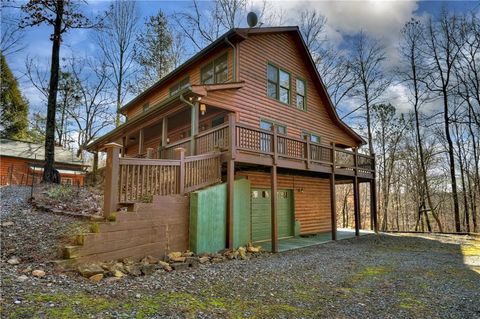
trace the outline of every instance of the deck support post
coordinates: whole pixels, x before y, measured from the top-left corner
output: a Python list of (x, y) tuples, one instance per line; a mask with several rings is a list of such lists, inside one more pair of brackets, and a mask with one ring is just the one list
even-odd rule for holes
[(277, 166), (273, 165), (271, 168), (271, 248), (274, 253), (278, 252), (278, 236), (277, 213)]
[(355, 229), (355, 236), (359, 236), (360, 234), (360, 201), (358, 175), (358, 151), (359, 150), (355, 149), (354, 154), (354, 179), (353, 183), (354, 199), (354, 207)]
[(233, 249), (234, 241), (234, 193), (235, 165), (235, 161), (231, 159), (227, 161), (227, 248)]
[(118, 191), (119, 169), (119, 158), (120, 150), (122, 146), (116, 143), (107, 143), (105, 147), (107, 154), (105, 173), (104, 197), (103, 214), (105, 218), (109, 217), (111, 213), (117, 211), (118, 199)]
[(370, 182), (370, 201), (371, 221), (371, 227), (376, 233), (378, 232), (377, 205), (377, 201), (376, 180), (376, 167), (375, 154), (371, 154), (372, 158), (372, 163), (371, 168), (373, 171), (373, 178)]
[(332, 172), (330, 178), (330, 184), (331, 206), (331, 222), (332, 240), (336, 240), (337, 238), (337, 228), (336, 207), (336, 184), (335, 173), (336, 165), (335, 160), (336, 162), (335, 155), (335, 143), (332, 143), (332, 153), (331, 157), (332, 165)]
[(179, 193), (180, 195), (184, 195), (185, 191), (185, 149), (181, 147), (174, 149), (175, 157), (176, 159), (180, 160), (179, 177)]
[(229, 131), (229, 142), (230, 156), (232, 160), (234, 160), (236, 156), (236, 114), (234, 113), (229, 113), (228, 115), (228, 119), (229, 127), (228, 125)]
[(126, 135), (122, 137), (122, 142), (121, 157), (125, 157), (126, 153), (126, 148), (128, 136)]

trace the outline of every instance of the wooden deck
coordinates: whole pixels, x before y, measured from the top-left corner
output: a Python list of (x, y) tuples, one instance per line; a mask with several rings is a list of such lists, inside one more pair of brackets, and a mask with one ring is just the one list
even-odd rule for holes
[(158, 149), (152, 152), (162, 159), (173, 159), (175, 148), (184, 148), (187, 155), (197, 155), (219, 151), (227, 155), (223, 157), (225, 162), (227, 158), (239, 163), (267, 166), (275, 166), (282, 168), (331, 174), (341, 177), (352, 178), (356, 176), (362, 179), (374, 179), (375, 167), (374, 157), (361, 154), (355, 151), (350, 151), (331, 145), (317, 144), (307, 140), (279, 134), (274, 131), (265, 130), (236, 122), (233, 113), (228, 122), (194, 136), (170, 144), (162, 149)]

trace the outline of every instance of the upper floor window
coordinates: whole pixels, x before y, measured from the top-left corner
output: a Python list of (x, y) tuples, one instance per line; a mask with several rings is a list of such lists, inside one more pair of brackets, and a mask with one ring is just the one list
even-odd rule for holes
[(304, 131), (302, 131), (302, 137), (304, 138), (308, 138), (310, 141), (311, 142), (319, 144), (321, 139), (319, 138), (321, 137), (315, 134)]
[(173, 96), (177, 94), (181, 91), (186, 88), (190, 85), (189, 78), (190, 77), (186, 77), (171, 87), (170, 88), (170, 96)]
[(149, 106), (149, 102), (147, 102), (143, 104), (143, 112), (146, 112), (149, 108), (150, 104)]
[(228, 55), (224, 54), (206, 65), (201, 69), (201, 84), (208, 84), (223, 83), (227, 81), (228, 77)]
[(268, 64), (267, 69), (267, 75), (268, 79), (267, 88), (267, 95), (272, 98), (276, 99), (284, 103), (290, 104), (290, 75), (289, 73), (270, 64)]
[(296, 82), (296, 104), (297, 108), (304, 110), (306, 109), (306, 85), (305, 81), (297, 77)]
[(273, 131), (273, 127), (275, 124), (277, 131), (277, 133), (281, 134), (286, 135), (287, 131), (287, 129), (285, 125), (283, 125), (266, 120), (261, 120), (260, 123), (260, 128), (266, 130)]

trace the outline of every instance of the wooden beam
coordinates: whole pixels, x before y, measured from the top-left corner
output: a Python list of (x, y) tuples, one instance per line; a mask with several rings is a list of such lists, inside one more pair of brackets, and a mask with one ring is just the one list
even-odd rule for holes
[(121, 145), (116, 143), (109, 143), (105, 145), (105, 147), (107, 153), (107, 157), (105, 173), (104, 196), (103, 214), (105, 218), (109, 217), (111, 213), (117, 211), (118, 197), (119, 166), (119, 157)]
[(143, 154), (144, 148), (144, 129), (142, 129), (144, 128), (140, 129), (139, 134), (139, 139), (138, 154)]
[(191, 134), (190, 138), (190, 154), (188, 155), (196, 155), (195, 144), (195, 138), (198, 133), (199, 129), (199, 101), (195, 102), (193, 107), (191, 107), (191, 126), (190, 130)]
[(235, 160), (237, 152), (236, 145), (237, 145), (236, 140), (236, 117), (235, 113), (230, 113), (228, 114), (229, 132), (229, 140), (230, 156), (232, 160)]
[(277, 213), (277, 168), (275, 165), (271, 167), (271, 242), (272, 252), (278, 252), (278, 236)]
[(227, 163), (227, 247), (233, 250), (234, 240), (234, 194), (235, 164), (234, 160), (228, 160)]
[(332, 240), (336, 240), (337, 238), (337, 232), (336, 205), (336, 191), (335, 170), (336, 163), (335, 154), (335, 142), (331, 145), (333, 146), (332, 151), (332, 173), (330, 176), (330, 184), (331, 206), (331, 223)]
[(357, 153), (357, 149), (355, 149), (354, 160), (355, 173), (353, 186), (354, 196), (354, 207), (355, 229), (355, 236), (359, 236), (360, 234), (360, 198), (359, 193), (358, 172), (357, 166), (358, 160)]

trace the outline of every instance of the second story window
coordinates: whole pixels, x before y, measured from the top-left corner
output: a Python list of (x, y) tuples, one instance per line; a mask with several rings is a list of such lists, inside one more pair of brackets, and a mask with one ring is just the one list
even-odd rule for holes
[(306, 84), (304, 80), (297, 78), (296, 81), (296, 104), (297, 108), (304, 110), (306, 110)]
[(190, 77), (187, 77), (177, 83), (171, 87), (170, 88), (170, 96), (173, 96), (177, 94), (181, 91), (186, 88), (190, 85), (189, 78)]
[(149, 102), (147, 102), (143, 104), (143, 112), (146, 112), (149, 108), (150, 104), (149, 106)]
[(228, 55), (224, 54), (206, 65), (201, 69), (201, 84), (210, 84), (223, 83), (228, 80)]
[(290, 74), (268, 63), (267, 69), (268, 67), (267, 74), (268, 79), (267, 88), (267, 95), (272, 98), (276, 99), (284, 103), (289, 104), (290, 102)]

